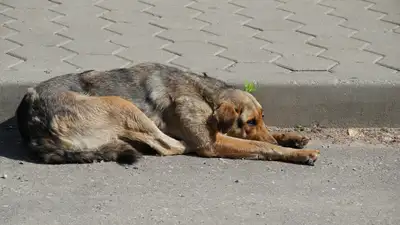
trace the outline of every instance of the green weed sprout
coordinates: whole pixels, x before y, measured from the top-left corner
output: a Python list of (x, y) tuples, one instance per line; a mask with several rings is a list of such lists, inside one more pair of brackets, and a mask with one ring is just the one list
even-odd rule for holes
[(252, 81), (254, 82), (251, 82), (245, 81), (244, 88), (245, 91), (251, 93), (255, 92), (256, 90), (256, 82)]

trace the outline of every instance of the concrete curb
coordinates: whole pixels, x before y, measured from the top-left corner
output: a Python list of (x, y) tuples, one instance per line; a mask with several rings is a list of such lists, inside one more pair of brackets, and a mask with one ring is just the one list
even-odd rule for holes
[(254, 94), (263, 106), (264, 106), (267, 124), (272, 125), (286, 127), (290, 127), (298, 125), (307, 126), (314, 124), (318, 124), (325, 127), (400, 127), (400, 86), (384, 85), (356, 85), (324, 86), (320, 85), (312, 86), (300, 85), (288, 85), (274, 86), (262, 85)]
[[(257, 84), (257, 90), (253, 93), (263, 106), (265, 111), (267, 125), (283, 127), (292, 127), (297, 125), (310, 126), (314, 124), (318, 124), (325, 127), (400, 127), (400, 82), (393, 80), (390, 82), (385, 81), (363, 82), (349, 82), (330, 80), (333, 82), (315, 82), (315, 79), (309, 82), (305, 78), (313, 79), (307, 74), (299, 75), (294, 79), (284, 78), (286, 83), (265, 79), (247, 77), (236, 74), (227, 74), (216, 73), (208, 75), (220, 78), (235, 85), (239, 88), (243, 88), (244, 80), (263, 80)], [(52, 75), (41, 72), (33, 72), (38, 74), (29, 74), (36, 79), (33, 80), (21, 79), (27, 73), (14, 71), (10, 77), (11, 79), (0, 81), (0, 123), (12, 117), (17, 106), (23, 95), (28, 87), (33, 86), (40, 80), (48, 79)]]

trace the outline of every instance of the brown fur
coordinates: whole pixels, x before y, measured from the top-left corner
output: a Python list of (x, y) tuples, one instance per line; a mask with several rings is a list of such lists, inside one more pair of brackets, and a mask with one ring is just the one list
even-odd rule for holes
[[(78, 74), (65, 75), (45, 82), (34, 89), (28, 91), (17, 110), (18, 123), (22, 137), (39, 155), (45, 163), (86, 163), (100, 160), (133, 163), (140, 157), (141, 147), (137, 143), (143, 143), (163, 156), (178, 155), (193, 152), (204, 157), (219, 157), (283, 161), (313, 165), (319, 154), (319, 150), (299, 150), (288, 147), (302, 148), (310, 140), (297, 134), (270, 134), (264, 123), (262, 107), (251, 94), (226, 85), (222, 82), (206, 76), (199, 76), (160, 64), (149, 63), (137, 65), (129, 69), (105, 72), (88, 71)], [(132, 92), (145, 88), (141, 92), (146, 98), (137, 93), (133, 98), (128, 85), (133, 86)], [(107, 87), (101, 88), (102, 83), (110, 82)], [(112, 94), (119, 91), (118, 97)], [(71, 87), (72, 83), (77, 87)]]

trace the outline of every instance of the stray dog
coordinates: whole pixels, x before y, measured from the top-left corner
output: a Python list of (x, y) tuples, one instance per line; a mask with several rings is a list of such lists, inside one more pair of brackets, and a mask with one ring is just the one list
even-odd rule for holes
[(269, 133), (263, 121), (263, 109), (253, 95), (206, 75), (200, 75), (162, 64), (149, 62), (138, 64), (129, 68), (100, 71), (93, 70), (57, 76), (28, 89), (16, 111), (16, 115), (19, 131), (23, 140), (44, 163), (54, 164), (73, 163), (90, 163), (96, 161), (115, 161), (119, 163), (131, 164), (137, 161), (145, 150), (149, 148), (164, 156), (194, 153), (202, 157), (217, 157), (237, 159), (251, 159), (281, 161), (311, 165), (316, 161), (319, 155), (319, 150), (298, 150), (307, 144), (309, 139), (296, 133)]

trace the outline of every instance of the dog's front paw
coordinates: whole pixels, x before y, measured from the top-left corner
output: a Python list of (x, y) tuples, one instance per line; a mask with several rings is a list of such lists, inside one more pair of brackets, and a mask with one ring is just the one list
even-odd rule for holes
[(303, 164), (311, 166), (315, 166), (314, 165), (320, 154), (320, 151), (318, 150), (305, 150), (301, 151), (297, 151), (294, 155), (293, 160), (295, 163)]
[(276, 137), (278, 144), (284, 147), (288, 147), (292, 148), (301, 149), (305, 147), (311, 139), (296, 132), (289, 132), (287, 133), (283, 133)]

